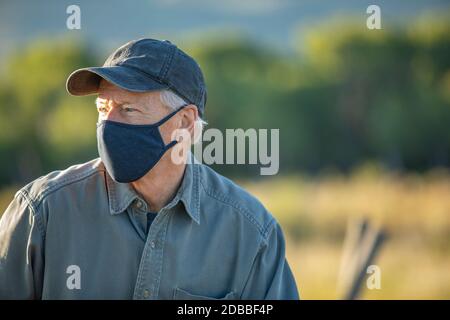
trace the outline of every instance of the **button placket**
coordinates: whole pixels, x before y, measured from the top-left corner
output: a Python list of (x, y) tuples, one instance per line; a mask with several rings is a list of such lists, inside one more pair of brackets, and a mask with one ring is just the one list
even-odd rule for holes
[(139, 223), (140, 227), (139, 233), (140, 235), (143, 239), (145, 241), (147, 237), (147, 221), (146, 210), (147, 206), (145, 202), (142, 200), (138, 198), (138, 199), (134, 200), (132, 207), (134, 219)]
[(135, 289), (134, 298), (137, 299), (141, 298), (148, 299), (157, 299), (158, 295), (162, 269), (163, 245), (156, 246), (156, 243), (163, 244), (165, 237), (169, 219), (168, 218), (167, 213), (160, 212), (150, 228), (147, 238), (140, 264)]

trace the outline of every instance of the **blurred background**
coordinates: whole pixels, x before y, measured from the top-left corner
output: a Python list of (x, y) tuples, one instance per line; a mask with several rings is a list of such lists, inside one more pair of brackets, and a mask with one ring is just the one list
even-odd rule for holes
[[(65, 81), (70, 72), (81, 67), (101, 65), (113, 49), (130, 40), (145, 37), (171, 40), (197, 60), (205, 74), (208, 91), (206, 119), (212, 128), (280, 128), (280, 172), (274, 176), (259, 176), (259, 166), (225, 165), (213, 167), (219, 172), (233, 179), (256, 195), (281, 223), (287, 242), (287, 256), (303, 299), (334, 299), (343, 297), (337, 289), (348, 225), (364, 217), (387, 235), (372, 262), (381, 270), (381, 288), (370, 290), (363, 280), (359, 298), (374, 299), (450, 298), (450, 1), (360, 1), (230, 0), (76, 1), (41, 0), (37, 1), (0, 1), (0, 216), (20, 187), (46, 173), (97, 157), (95, 126), (97, 115), (93, 97), (70, 97), (65, 90)], [(67, 7), (75, 3), (81, 8), (81, 30), (70, 30), (66, 27)], [(366, 9), (371, 3), (381, 7), (381, 30), (368, 30)]]

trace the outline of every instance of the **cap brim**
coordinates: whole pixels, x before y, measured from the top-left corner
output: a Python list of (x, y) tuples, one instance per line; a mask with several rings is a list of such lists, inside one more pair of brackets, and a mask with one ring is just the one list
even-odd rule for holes
[(80, 96), (98, 93), (99, 84), (102, 78), (103, 79), (123, 89), (134, 92), (144, 92), (156, 90), (168, 89), (168, 86), (155, 80), (149, 76), (139, 71), (129, 68), (121, 66), (111, 66), (109, 67), (94, 67), (79, 69), (73, 72), (68, 78), (66, 84), (66, 89), (71, 95)]

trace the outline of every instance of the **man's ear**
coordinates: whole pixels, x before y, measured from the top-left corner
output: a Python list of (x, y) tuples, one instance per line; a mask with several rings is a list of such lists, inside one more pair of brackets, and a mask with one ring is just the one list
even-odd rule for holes
[(191, 104), (187, 106), (182, 110), (181, 128), (188, 130), (190, 132), (191, 136), (193, 135), (195, 122), (198, 117), (198, 111), (196, 106)]

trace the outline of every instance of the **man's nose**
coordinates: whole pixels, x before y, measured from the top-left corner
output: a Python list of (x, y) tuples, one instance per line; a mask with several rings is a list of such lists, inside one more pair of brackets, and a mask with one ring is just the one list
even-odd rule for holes
[(104, 116), (104, 120), (109, 120), (119, 122), (121, 122), (120, 113), (120, 107), (118, 107), (115, 103), (110, 101), (109, 103), (108, 101), (108, 110), (106, 114)]

